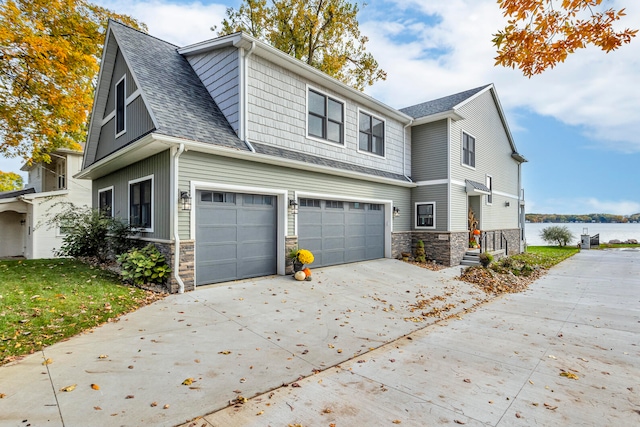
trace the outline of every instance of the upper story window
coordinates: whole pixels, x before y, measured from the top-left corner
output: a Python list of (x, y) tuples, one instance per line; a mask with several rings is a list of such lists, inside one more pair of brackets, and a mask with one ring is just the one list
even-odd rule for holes
[(116, 130), (115, 128), (116, 137), (120, 136), (121, 134), (125, 133), (126, 129), (126, 76), (123, 76), (116, 85), (116, 107), (115, 122)]
[(338, 100), (309, 88), (308, 93), (308, 135), (335, 143), (344, 144), (344, 103)]
[(435, 202), (427, 202), (425, 203), (416, 203), (416, 207), (415, 216), (416, 220), (415, 225), (416, 228), (435, 228)]
[(113, 217), (113, 186), (108, 188), (102, 189), (98, 191), (99, 206), (99, 210), (104, 216), (109, 217)]
[(475, 138), (466, 133), (463, 132), (462, 162), (465, 165), (475, 168), (476, 160), (475, 155), (476, 149)]
[(382, 156), (384, 156), (384, 145), (385, 125), (384, 121), (366, 113), (360, 111), (359, 116), (359, 150), (368, 152)]
[(66, 160), (64, 159), (58, 159), (56, 163), (57, 189), (62, 190), (62, 189), (66, 189)]
[(152, 225), (153, 213), (153, 176), (150, 176), (129, 182), (129, 222), (132, 227), (140, 228), (148, 232), (153, 231)]

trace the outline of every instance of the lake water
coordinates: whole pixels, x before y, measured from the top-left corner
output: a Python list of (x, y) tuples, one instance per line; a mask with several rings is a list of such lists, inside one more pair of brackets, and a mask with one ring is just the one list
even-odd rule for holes
[(527, 244), (531, 246), (544, 246), (549, 244), (540, 238), (540, 232), (545, 228), (551, 226), (565, 226), (573, 233), (575, 238), (573, 243), (578, 244), (585, 228), (587, 228), (587, 234), (593, 236), (600, 233), (600, 242), (605, 243), (615, 239), (619, 240), (624, 242), (629, 239), (637, 239), (640, 243), (640, 223), (558, 223), (525, 223), (525, 232)]

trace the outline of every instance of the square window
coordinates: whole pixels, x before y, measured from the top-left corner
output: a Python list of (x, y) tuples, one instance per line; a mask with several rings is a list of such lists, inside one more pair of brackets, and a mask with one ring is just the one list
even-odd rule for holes
[(416, 203), (416, 222), (415, 224), (416, 228), (435, 228), (435, 204), (433, 201), (428, 203)]
[(308, 135), (340, 144), (344, 144), (344, 104), (341, 102), (319, 92), (309, 89), (308, 92), (308, 108), (307, 123)]

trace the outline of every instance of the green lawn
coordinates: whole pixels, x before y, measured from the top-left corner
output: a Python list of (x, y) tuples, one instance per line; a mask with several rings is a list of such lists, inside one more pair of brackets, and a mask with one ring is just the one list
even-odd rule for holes
[(160, 295), (133, 287), (122, 285), (118, 277), (113, 274), (72, 259), (49, 259), (45, 260), (0, 261), (0, 365), (8, 363), (17, 357), (35, 352), (47, 346), (75, 335), (159, 299)]
[(541, 267), (547, 269), (574, 255), (580, 251), (576, 246), (570, 247), (566, 246), (562, 247), (554, 246), (528, 246), (526, 252), (521, 254), (511, 256), (511, 258), (525, 262), (530, 265)]

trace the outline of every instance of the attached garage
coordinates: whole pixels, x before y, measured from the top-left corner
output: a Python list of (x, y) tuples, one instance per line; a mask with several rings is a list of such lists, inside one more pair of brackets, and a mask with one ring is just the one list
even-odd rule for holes
[(228, 192), (197, 190), (196, 195), (196, 233), (195, 244), (196, 284), (200, 285), (277, 274), (277, 197), (271, 195), (232, 193)]
[(300, 198), (299, 203), (298, 226), (298, 246), (313, 252), (315, 259), (312, 267), (317, 267), (383, 258), (385, 254), (385, 210), (382, 204)]

